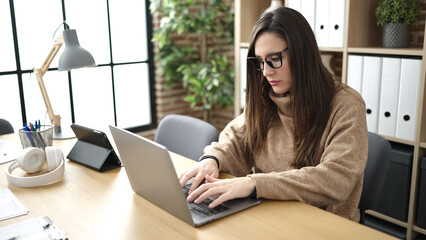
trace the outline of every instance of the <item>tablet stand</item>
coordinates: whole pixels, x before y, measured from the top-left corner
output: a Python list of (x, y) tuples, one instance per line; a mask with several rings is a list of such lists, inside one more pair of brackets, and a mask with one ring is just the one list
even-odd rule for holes
[(121, 162), (116, 154), (113, 149), (109, 149), (102, 147), (80, 140), (78, 140), (68, 155), (67, 158), (71, 160), (79, 163), (88, 167), (96, 170), (100, 172), (104, 172), (110, 170), (121, 167)]

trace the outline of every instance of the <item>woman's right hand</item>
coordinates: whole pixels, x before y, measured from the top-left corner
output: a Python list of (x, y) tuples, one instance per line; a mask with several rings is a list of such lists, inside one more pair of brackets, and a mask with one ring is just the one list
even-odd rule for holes
[(215, 160), (211, 158), (206, 158), (208, 159), (204, 159), (193, 166), (179, 175), (179, 181), (182, 188), (184, 187), (188, 180), (189, 180), (194, 177), (194, 179), (189, 190), (189, 194), (197, 188), (203, 181), (206, 175), (208, 175), (214, 178), (218, 178), (219, 174), (219, 170), (217, 164)]

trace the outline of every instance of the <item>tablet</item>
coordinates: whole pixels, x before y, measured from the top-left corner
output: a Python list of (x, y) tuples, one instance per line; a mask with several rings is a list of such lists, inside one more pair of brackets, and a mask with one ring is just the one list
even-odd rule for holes
[(104, 132), (94, 129), (86, 127), (76, 124), (72, 124), (71, 127), (77, 138), (77, 142), (72, 149), (66, 158), (79, 163), (88, 167), (96, 170), (102, 172), (114, 169), (123, 166), (119, 158), (115, 152), (107, 136)]

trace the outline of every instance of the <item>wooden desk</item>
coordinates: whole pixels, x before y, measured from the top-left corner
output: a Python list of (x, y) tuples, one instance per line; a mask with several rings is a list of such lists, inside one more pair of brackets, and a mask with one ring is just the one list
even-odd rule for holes
[[(29, 210), (29, 214), (11, 219), (0, 221), (0, 227), (39, 216), (48, 216), (52, 221), (65, 230), (70, 239), (219, 239), (355, 239), (395, 239), (388, 235), (301, 202), (263, 200), (261, 204), (252, 208), (198, 228), (193, 227), (166, 212), (134, 193), (131, 188), (124, 168), (101, 173), (95, 171), (66, 159), (65, 176), (59, 181), (50, 185), (36, 188), (20, 188), (9, 185), (4, 173), (9, 163), (0, 165), (0, 188), (9, 188), (16, 196)], [(171, 153), (177, 172), (183, 171), (194, 162), (181, 156)], [(76, 141), (77, 140), (55, 140), (54, 145), (60, 147), (66, 156)], [(0, 135), (0, 139), (19, 142), (16, 134)]]

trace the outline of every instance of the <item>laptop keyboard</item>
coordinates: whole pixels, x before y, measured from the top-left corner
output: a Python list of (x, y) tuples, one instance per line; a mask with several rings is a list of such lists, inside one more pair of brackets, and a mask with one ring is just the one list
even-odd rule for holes
[[(212, 202), (213, 202), (215, 198), (210, 197), (199, 204), (196, 204), (192, 202), (187, 202), (188, 205), (191, 211), (191, 212), (204, 216), (210, 216), (230, 209), (230, 208), (223, 204), (221, 204), (214, 208), (209, 208), (208, 205)], [(189, 196), (188, 195), (190, 184), (187, 184), (183, 189), (185, 196)]]

